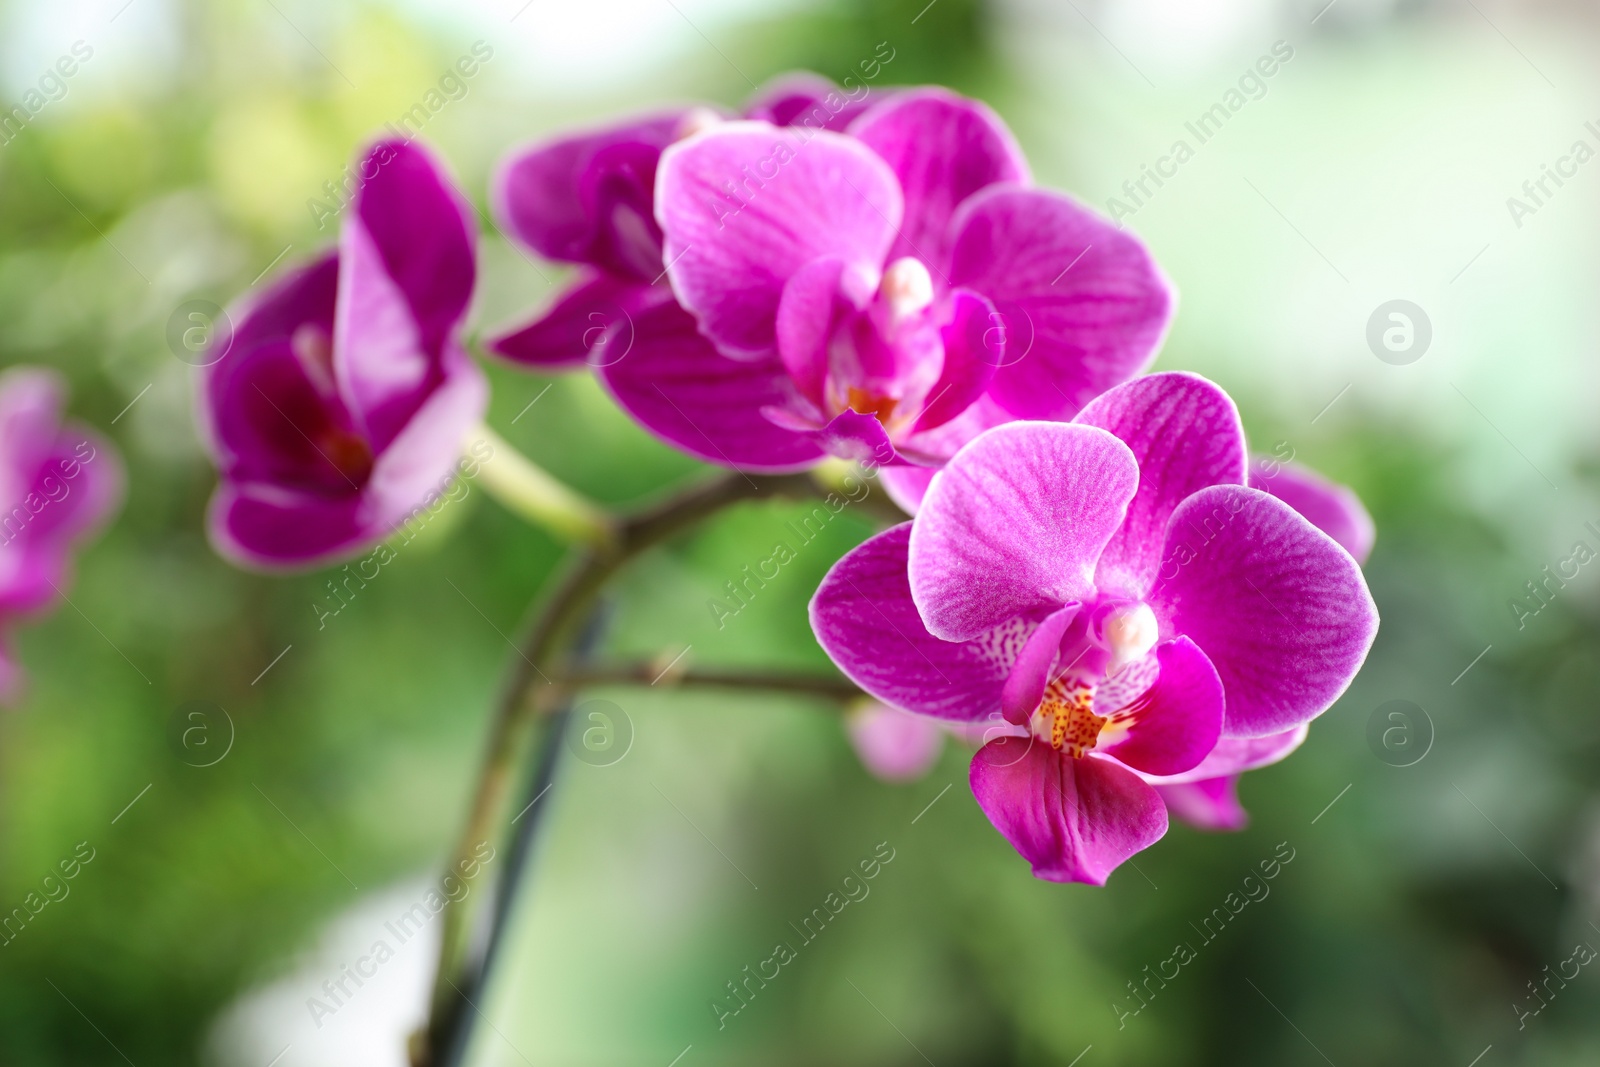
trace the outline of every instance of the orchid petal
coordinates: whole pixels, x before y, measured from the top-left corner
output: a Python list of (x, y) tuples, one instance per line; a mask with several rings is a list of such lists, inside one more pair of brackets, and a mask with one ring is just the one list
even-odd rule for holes
[(976, 800), (995, 827), (1030, 864), (1035, 876), (1050, 881), (1103, 885), (1115, 867), (1161, 838), (1167, 830), (1167, 810), (1156, 790), (1115, 762), (1090, 755), (1076, 759), (1032, 738), (1006, 737), (986, 744), (973, 758), (968, 775)]

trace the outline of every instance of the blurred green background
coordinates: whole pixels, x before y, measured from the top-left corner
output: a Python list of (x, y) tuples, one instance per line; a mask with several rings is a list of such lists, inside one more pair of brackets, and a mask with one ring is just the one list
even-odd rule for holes
[[(1360, 491), (1380, 529), (1368, 574), (1384, 623), (1366, 670), (1291, 760), (1245, 779), (1248, 830), (1219, 837), (1179, 826), (1100, 889), (1037, 882), (973, 804), (956, 744), (923, 782), (890, 787), (861, 770), (829, 705), (797, 698), (607, 691), (636, 731), (628, 756), (604, 768), (569, 760), (546, 801), (549, 822), (498, 979), (482, 1001), (474, 1064), (1339, 1064), (1571, 1065), (1600, 1063), (1600, 976), (1586, 966), (1532, 1016), (1529, 988), (1600, 936), (1600, 592), (1589, 567), (1521, 628), (1507, 602), (1600, 524), (1597, 165), (1586, 166), (1520, 221), (1506, 204), (1600, 120), (1594, 12), (1562, 3), (1095, 0), (651, 0), (314, 3), (307, 0), (36, 0), (0, 4), (0, 87), (16, 103), (80, 40), (93, 55), (0, 151), (0, 362), (50, 364), (71, 377), (74, 413), (114, 436), (131, 471), (128, 503), (111, 531), (83, 555), (67, 605), (17, 638), (32, 684), (24, 705), (0, 716), (0, 906), (16, 906), (82, 841), (95, 858), (0, 955), (0, 1064), (210, 1064), (239, 1067), (401, 1064), (398, 1037), (419, 1013), (431, 948), (415, 942), (320, 1029), (305, 1003), (425, 892), (459, 827), (512, 633), (560, 559), (560, 547), (472, 489), (321, 631), (313, 607), (330, 575), (266, 578), (230, 569), (205, 544), (201, 516), (215, 477), (193, 438), (187, 369), (167, 343), (168, 320), (186, 299), (229, 301), (272, 265), (305, 257), (334, 237), (307, 206), (377, 129), (410, 108), (478, 40), (494, 58), (426, 127), (484, 218), (477, 329), (526, 312), (560, 279), (495, 236), (484, 206), (487, 171), (513, 142), (672, 99), (735, 103), (772, 73), (804, 66), (840, 77), (887, 40), (886, 82), (938, 81), (986, 98), (1013, 124), (1041, 181), (1104, 209), (1280, 40), (1293, 58), (1126, 221), (1149, 242), (1182, 296), (1159, 366), (1205, 372), (1237, 397), (1258, 451), (1281, 447)], [(874, 527), (850, 511), (722, 631), (704, 601), (768, 547), (791, 508), (747, 506), (639, 562), (618, 587), (608, 652), (825, 671), (803, 605), (827, 566)], [(491, 424), (549, 469), (600, 500), (626, 505), (708, 474), (629, 425), (587, 377), (549, 381), (495, 367)], [(722, 1030), (709, 1006), (884, 841), (896, 857), (855, 903)], [(1285, 841), (1295, 858), (1145, 1009), (1118, 1025), (1129, 991)], [(1367, 348), (1368, 317), (1392, 298), (1421, 305), (1434, 335), (1421, 360), (1390, 366)], [(224, 707), (235, 734), (225, 758), (204, 768), (172, 740), (177, 708), (196, 699)], [(1413, 766), (1368, 743), (1370, 720), (1391, 699), (1421, 706)]]

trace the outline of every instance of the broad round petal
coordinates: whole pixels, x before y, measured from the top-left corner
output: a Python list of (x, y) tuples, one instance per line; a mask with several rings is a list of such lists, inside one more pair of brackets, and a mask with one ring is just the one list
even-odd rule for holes
[(1307, 467), (1266, 457), (1257, 457), (1252, 464), (1248, 484), (1282, 500), (1338, 543), (1359, 563), (1365, 563), (1375, 541), (1375, 525), (1370, 515), (1353, 490), (1325, 478)]
[(1089, 403), (1074, 421), (1106, 429), (1130, 447), (1140, 467), (1139, 488), (1124, 521), (1102, 554), (1095, 577), (1101, 593), (1115, 593), (1139, 599), (1147, 592), (1157, 576), (1170, 515), (1179, 504), (1197, 490), (1217, 484), (1245, 484), (1247, 455), (1243, 430), (1234, 403), (1220, 387), (1195, 374), (1168, 372), (1143, 376), (1117, 386)]
[(653, 215), (654, 185), (661, 151), (674, 140), (686, 112), (677, 110), (514, 149), (498, 166), (491, 182), (490, 201), (495, 220), (512, 238), (545, 258), (594, 266), (602, 271), (648, 283), (661, 269), (660, 232)]
[(1157, 646), (1159, 675), (1152, 687), (1113, 717), (1096, 749), (1140, 772), (1156, 775), (1170, 775), (1187, 771), (1201, 763), (1218, 744), (1224, 717), (1224, 692), (1220, 676), (1201, 650), (1188, 638), (1182, 636)]
[(1031, 865), (1034, 876), (1051, 881), (1104, 885), (1111, 872), (1128, 858), (1159, 840), (1167, 832), (1167, 808), (1153, 787), (1113, 761), (1090, 755), (1074, 759), (1033, 738), (1008, 737), (989, 742), (974, 756), (968, 776), (976, 800), (994, 826)]
[(1019, 418), (1069, 419), (1094, 397), (1143, 370), (1152, 360), (1170, 321), (1174, 294), (1143, 244), (1063, 194), (996, 184), (968, 198), (955, 218), (949, 282), (981, 293), (994, 303), (1007, 324), (1007, 365), (998, 369), (989, 394)]
[(671, 445), (708, 462), (744, 470), (780, 472), (806, 468), (823, 457), (823, 449), (806, 435), (778, 426), (761, 413), (762, 407), (785, 404), (791, 395), (788, 375), (775, 357), (755, 362), (731, 360), (721, 355), (698, 331), (694, 319), (669, 299), (635, 311), (624, 327), (631, 336), (613, 333), (605, 343), (612, 362), (598, 369), (601, 380), (623, 408), (648, 430)]
[(1225, 737), (1257, 737), (1286, 731), (1321, 714), (1342, 694), (1361, 666), (1377, 632), (1378, 614), (1358, 565), (1345, 550), (1284, 503), (1261, 491), (1239, 486), (1216, 486), (1199, 491), (1173, 511), (1162, 572), (1148, 599), (1161, 622), (1162, 633), (1191, 637), (1216, 667), (1226, 691)]
[(1070, 424), (1018, 422), (991, 429), (964, 447), (933, 480), (912, 528), (909, 584), (929, 631), (947, 640), (969, 640), (1015, 617), (1039, 619), (1073, 601), (1087, 602), (1095, 594), (1093, 575), (1100, 553), (1122, 520), (1139, 482), (1137, 465), (1126, 445), (1101, 429)]
[(942, 641), (927, 632), (913, 602), (905, 573), (911, 524), (907, 522), (872, 537), (840, 559), (828, 572), (810, 603), (809, 615), (817, 640), (840, 670), (867, 693), (894, 706), (937, 718), (960, 721), (980, 721), (998, 715), (1003, 682), (1026, 637), (1026, 629), (1013, 625), (977, 641), (955, 643)]
[(937, 87), (911, 89), (867, 110), (850, 127), (848, 133), (869, 146), (889, 164), (899, 180), (905, 199), (905, 217), (888, 258), (892, 261), (903, 256), (914, 256), (941, 274), (949, 260), (950, 222), (957, 208), (968, 196), (998, 181), (1025, 185), (1031, 180), (1025, 157), (1005, 123), (988, 106)]
[(664, 234), (667, 272), (680, 303), (697, 316), (705, 333), (728, 355), (749, 359), (771, 354), (775, 347), (775, 318), (785, 282), (806, 263), (834, 255), (853, 268), (878, 272), (902, 216), (902, 199), (892, 171), (866, 147), (844, 135), (776, 127), (756, 122), (724, 123), (672, 145), (663, 155), (657, 186), (656, 215)]

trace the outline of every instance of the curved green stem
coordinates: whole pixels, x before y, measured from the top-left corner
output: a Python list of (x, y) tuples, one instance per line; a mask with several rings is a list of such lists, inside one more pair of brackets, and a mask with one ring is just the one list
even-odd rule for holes
[[(552, 664), (554, 651), (566, 644), (598, 592), (631, 558), (733, 504), (766, 497), (814, 495), (818, 488), (807, 475), (749, 475), (730, 473), (692, 487), (636, 515), (591, 526), (611, 531), (611, 538), (588, 540), (536, 612), (519, 646), (490, 730), (485, 761), (463, 831), (451, 856), (449, 870), (459, 875), (473, 866), (470, 861), (480, 843), (497, 838), (507, 812), (507, 800), (522, 753), (533, 746), (535, 727), (545, 725), (539, 746), (560, 743), (549, 731), (549, 715), (574, 686), (548, 678), (539, 664)], [(469, 896), (444, 911), (441, 948), (433, 987), (429, 1024), (413, 1057), (418, 1064), (434, 1063), (462, 1022), (463, 995), (460, 980), (468, 963), (469, 923), (479, 910), (477, 898)], [(495, 436), (497, 458), (516, 453)]]
[(484, 423), (480, 423), (468, 432), (467, 441), (487, 443), (491, 454), (488, 459), (481, 460), (477, 477), (485, 489), (515, 514), (549, 530), (564, 541), (586, 544), (607, 552), (615, 549), (618, 535), (614, 522), (602, 508), (560, 482), (524, 456)]

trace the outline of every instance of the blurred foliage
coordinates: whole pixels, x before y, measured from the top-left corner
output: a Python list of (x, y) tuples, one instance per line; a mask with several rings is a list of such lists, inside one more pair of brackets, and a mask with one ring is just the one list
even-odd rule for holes
[[(1099, 890), (1038, 883), (971, 802), (957, 745), (921, 784), (887, 787), (862, 772), (827, 706), (778, 697), (607, 692), (636, 722), (636, 750), (615, 767), (567, 766), (490, 1012), (481, 1063), (664, 1063), (693, 1043), (693, 1063), (1057, 1063), (1112, 1064), (1467, 1063), (1493, 1042), (1493, 1064), (1584, 1065), (1600, 1060), (1599, 979), (1587, 972), (1521, 1033), (1511, 1007), (1592, 928), (1600, 882), (1600, 612), (1578, 589), (1515, 634), (1503, 602), (1547, 561), (1519, 529), (1469, 505), (1451, 474), (1462, 458), (1411, 422), (1349, 402), (1342, 421), (1312, 432), (1234, 382), (1254, 441), (1292, 440), (1301, 457), (1357, 487), (1381, 530), (1368, 573), (1384, 622), (1367, 669), (1292, 759), (1245, 780), (1250, 829), (1218, 837), (1179, 827)], [(215, 478), (192, 437), (185, 368), (164, 339), (172, 308), (194, 296), (226, 303), (281, 257), (292, 263), (333, 238), (305, 208), (374, 129), (406, 106), (462, 49), (430, 22), (363, 5), (318, 24), (326, 65), (265, 6), (174, 2), (178, 42), (169, 77), (52, 106), (0, 155), (0, 362), (50, 364), (71, 377), (74, 413), (113, 434), (130, 465), (130, 499), (112, 531), (83, 556), (66, 605), (16, 638), (32, 684), (25, 706), (0, 718), (0, 905), (15, 906), (82, 840), (97, 856), (0, 956), (0, 1062), (17, 1065), (194, 1064), (216, 1015), (243, 990), (283, 972), (324, 921), (370, 890), (410, 877), (444, 856), (470, 790), (507, 641), (559, 561), (559, 547), (474, 491), (320, 631), (313, 608), (332, 573), (263, 578), (225, 566), (203, 540), (203, 514)], [(611, 652), (652, 656), (693, 646), (695, 661), (828, 669), (805, 624), (804, 601), (830, 563), (873, 528), (854, 514), (835, 524), (724, 630), (714, 627), (704, 600), (768, 547), (792, 506), (747, 506), (636, 564), (618, 589)], [(882, 39), (898, 50), (889, 78), (1022, 93), (996, 62), (991, 24), (978, 0), (839, 2), (731, 30), (742, 73), (755, 80), (804, 65), (841, 78)], [(627, 423), (588, 379), (541, 380), (496, 367), (490, 421), (548, 469), (606, 502), (636, 502), (705, 473)], [(431, 129), (481, 212), (488, 168), (511, 140), (603, 111), (611, 101), (533, 98), (495, 70)], [(708, 1005), (882, 841), (896, 850), (864, 901), (852, 905), (723, 1031)], [(1203, 920), (1283, 841), (1296, 852), (1277, 880), (1122, 1028), (1113, 1006)], [(490, 234), (485, 240), (480, 328), (527, 309), (553, 281)], [(1400, 697), (1427, 709), (1438, 734), (1426, 759), (1407, 769), (1384, 765), (1367, 746), (1372, 709)], [(174, 709), (195, 698), (223, 706), (237, 736), (214, 767), (190, 767), (172, 742)], [(708, 51), (663, 79), (732, 103), (749, 89)], [(1572, 442), (1562, 482), (1594, 498), (1593, 441)]]

